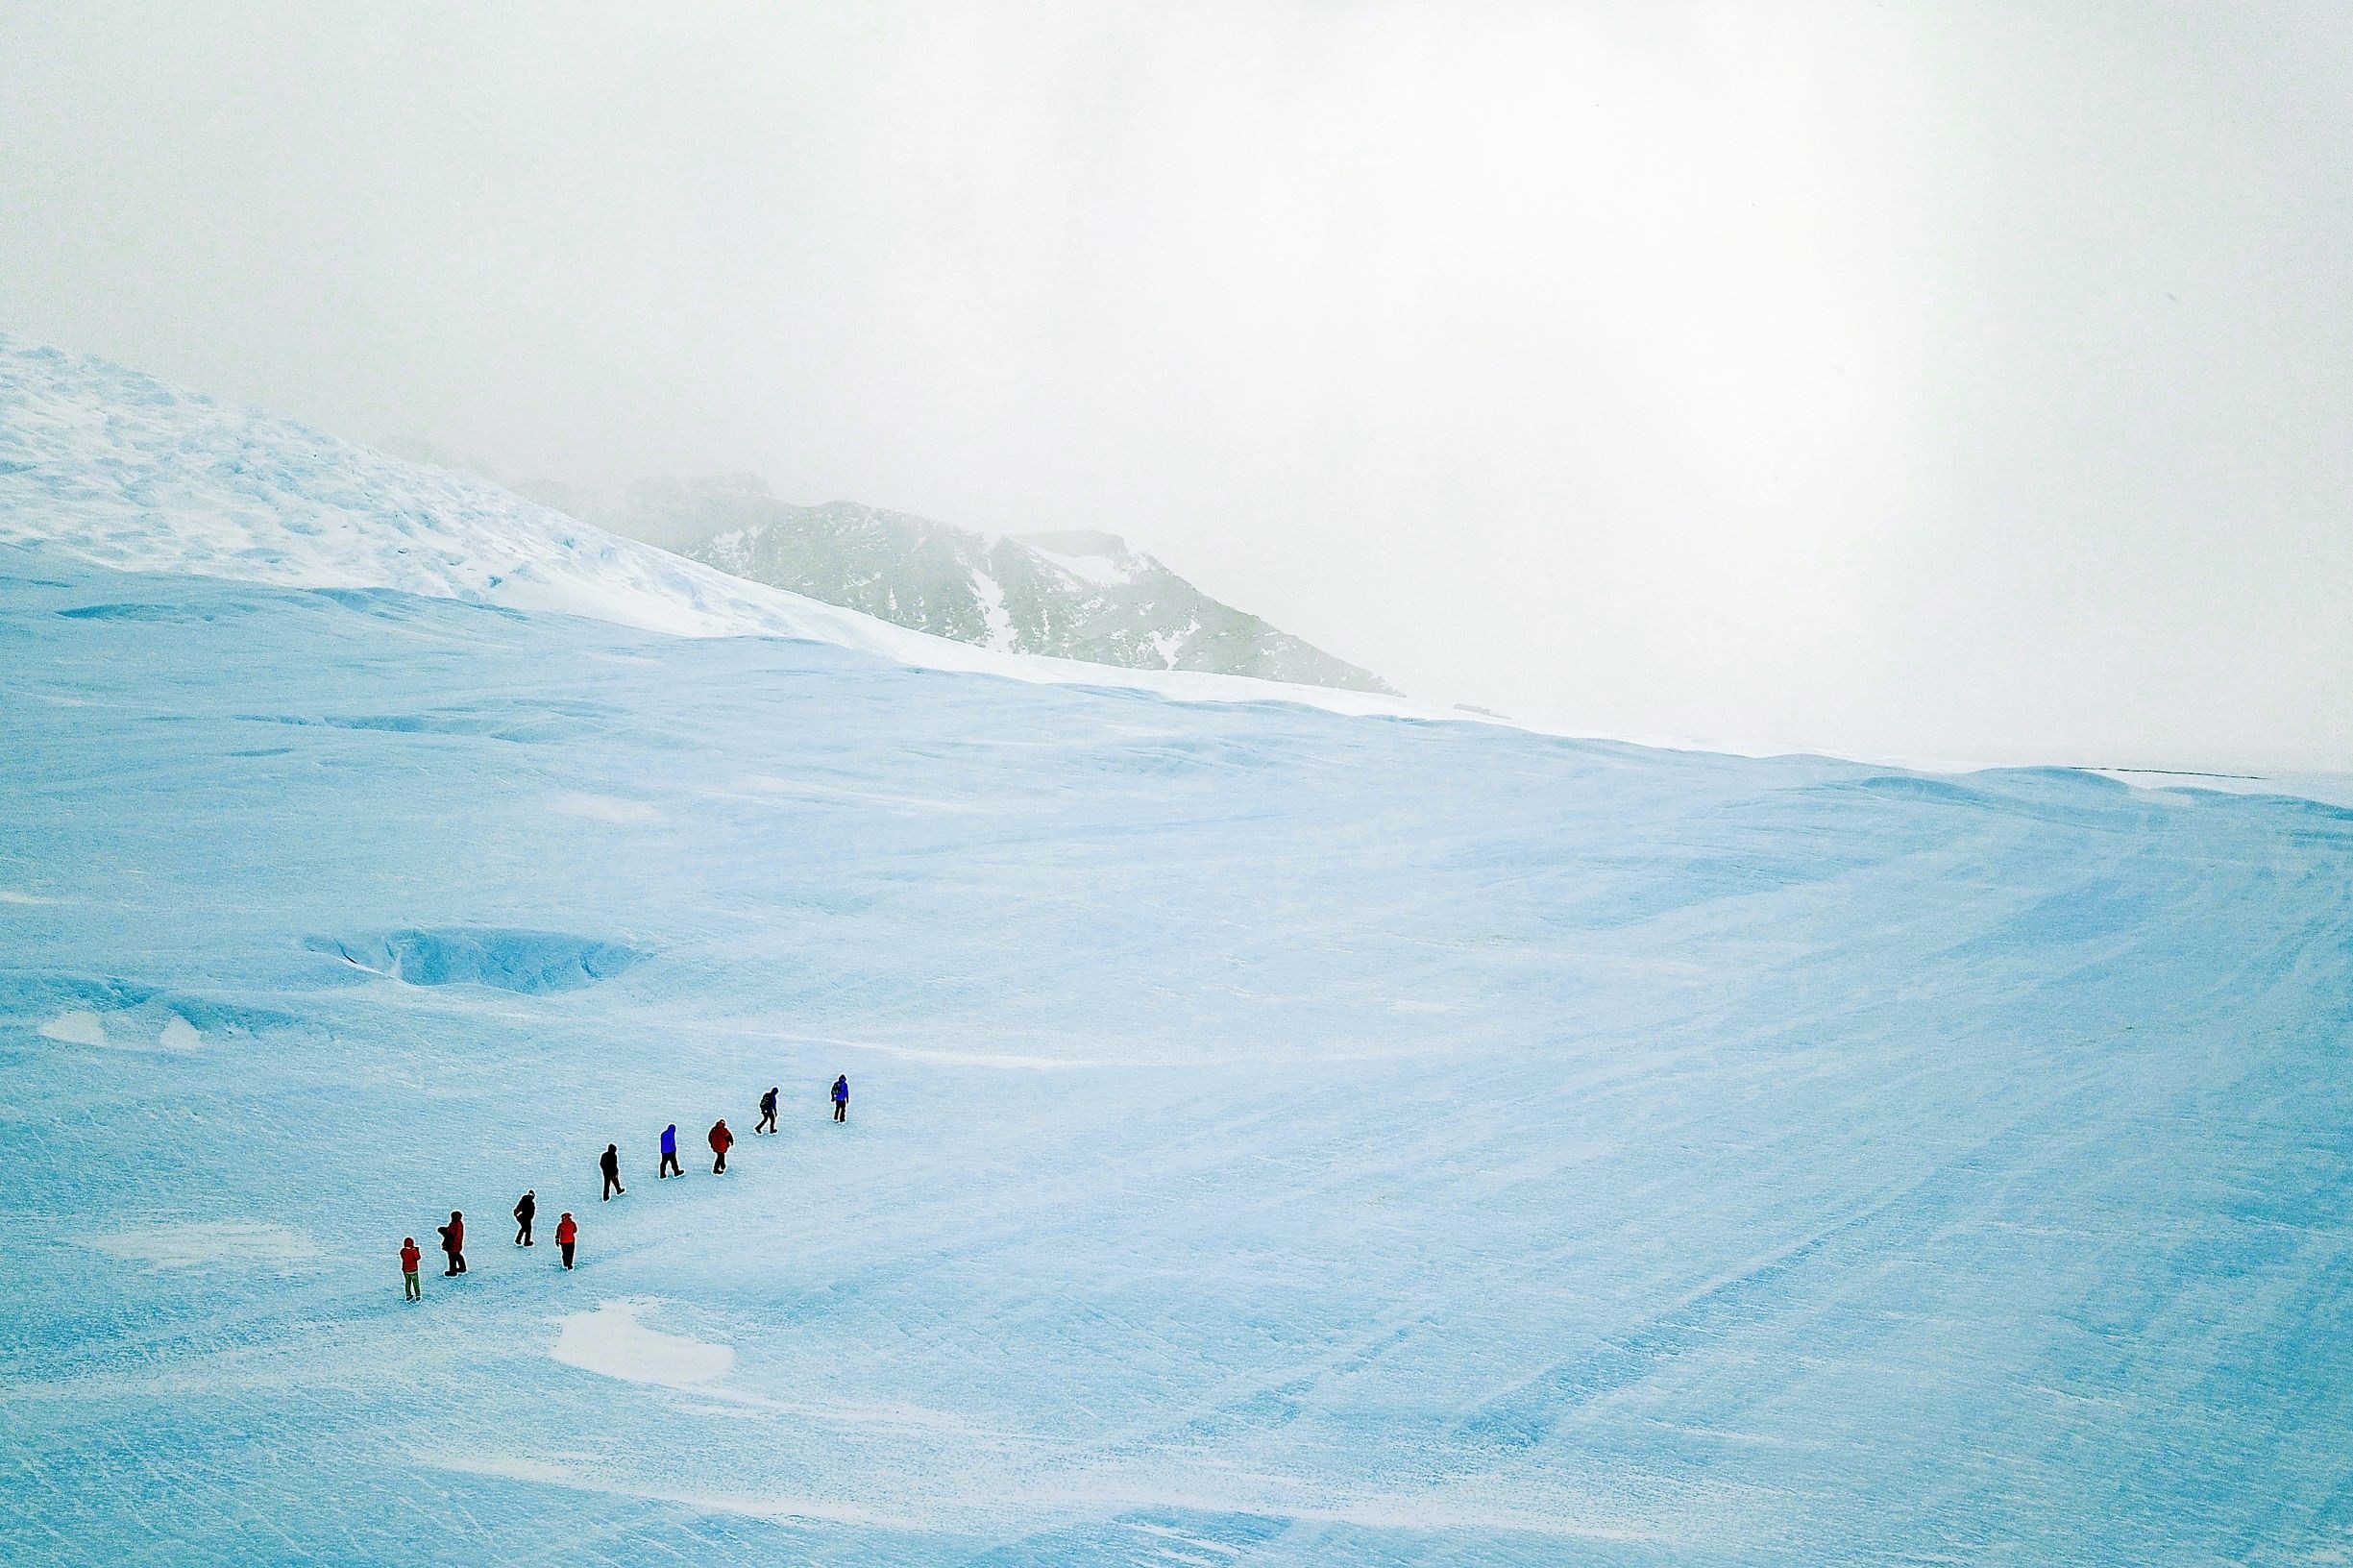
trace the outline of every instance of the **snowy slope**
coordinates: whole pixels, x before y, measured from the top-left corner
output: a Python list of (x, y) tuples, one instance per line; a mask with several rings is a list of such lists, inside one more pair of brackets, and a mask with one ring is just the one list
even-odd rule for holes
[[(2282, 799), (2145, 791), (2054, 770), (1929, 780), (1849, 764), (1657, 753), (1486, 726), (1343, 720), (1293, 705), (1178, 705), (1140, 692), (945, 677), (817, 641), (689, 639), (438, 599), (97, 571), (63, 550), (0, 551), (0, 1562), (20, 1563), (1436, 1564), (2325, 1563), (2353, 1536), (2353, 812)], [(656, 1184), (652, 1136), (726, 1114), (741, 1134), (768, 1085), (784, 1088), (784, 1133)], [(474, 1224), (473, 1273), (402, 1304), (392, 1253), (457, 1206)], [(524, 1187), (585, 1222), (580, 1270), (510, 1247), (500, 1219)], [(600, 1204), (593, 1159), (615, 1139), (630, 1191)], [(856, 1088), (846, 1127), (822, 1109), (837, 1070)]]
[(1390, 698), (1178, 672), (1115, 672), (1092, 664), (1004, 654), (919, 633), (715, 570), (587, 525), (458, 472), (404, 462), (267, 415), (220, 404), (130, 370), (0, 334), (0, 543), (40, 543), (108, 567), (200, 573), (285, 585), (388, 588), (524, 609), (560, 611), (683, 636), (774, 635), (831, 642), (923, 668), (989, 673), (1025, 680), (1124, 683), (1197, 700), (1296, 700), (1348, 712), (1436, 713)]

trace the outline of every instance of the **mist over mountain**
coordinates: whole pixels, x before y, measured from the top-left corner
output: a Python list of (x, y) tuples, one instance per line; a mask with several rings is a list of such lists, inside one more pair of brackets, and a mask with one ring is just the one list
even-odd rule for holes
[(1003, 651), (1041, 654), (1134, 669), (1193, 671), (1381, 693), (1393, 690), (1377, 676), (1211, 596), (1115, 534), (1096, 529), (994, 535), (847, 501), (799, 506), (779, 499), (756, 477), (650, 479), (604, 491), (542, 487), (542, 499), (601, 527), (655, 544), (728, 573), (929, 633)]
[(479, 457), (407, 439), (385, 448), (413, 460), (475, 474), (567, 515), (745, 578), (934, 635), (1004, 652), (1037, 654), (1129, 669), (1215, 674), (1385, 695), (1398, 693), (1379, 676), (1216, 599), (1114, 533), (1091, 529), (994, 534), (847, 501), (802, 506), (783, 501), (756, 475), (650, 478), (611, 486), (590, 486), (512, 475)]

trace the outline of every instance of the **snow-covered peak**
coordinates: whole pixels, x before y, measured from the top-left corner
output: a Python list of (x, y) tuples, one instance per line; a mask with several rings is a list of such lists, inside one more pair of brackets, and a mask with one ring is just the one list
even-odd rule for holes
[(109, 363), (0, 336), (0, 541), (42, 542), (115, 569), (184, 572), (301, 586), (375, 587), (592, 617), (683, 636), (767, 634), (821, 640), (929, 664), (936, 656), (904, 629), (741, 580), (608, 533), (456, 471), (411, 464), (269, 415), (225, 404)]
[[(744, 578), (597, 527), (459, 471), (404, 461), (262, 412), (223, 404), (110, 363), (0, 334), (0, 543), (41, 543), (113, 569), (177, 572), (308, 587), (379, 587), (531, 610), (576, 614), (680, 636), (767, 635), (823, 641), (924, 668), (989, 673), (1019, 679), (1138, 686), (1190, 700), (1292, 700), (1344, 712), (1442, 717), (1440, 711), (1368, 694), (1194, 673), (1132, 671), (993, 649), (936, 637)], [(768, 495), (759, 479), (723, 481), (748, 502)], [(1082, 544), (1070, 559), (1106, 560)], [(1144, 561), (1107, 535), (1125, 560)]]

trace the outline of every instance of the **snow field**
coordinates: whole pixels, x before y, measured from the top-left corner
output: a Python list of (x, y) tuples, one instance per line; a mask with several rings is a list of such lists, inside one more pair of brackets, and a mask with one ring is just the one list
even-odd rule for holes
[[(2353, 1313), (2346, 1274), (2353, 813), (2306, 801), (2149, 792), (2053, 770), (1927, 779), (1817, 759), (1745, 761), (1407, 722), (937, 674), (817, 642), (688, 639), (445, 600), (102, 571), (60, 551), (0, 550), (0, 886), (72, 895), (0, 906), (0, 1560), (33, 1562), (1599, 1563), (2322, 1561), (2353, 1527)], [(727, 1177), (651, 1183), (654, 1134), (726, 1115), (743, 1139)], [(394, 1247), (465, 1210), (475, 1272), (402, 1304)], [(502, 1216), (525, 1187), (583, 1223), (581, 1269), (507, 1248)], [(627, 1198), (599, 1204), (595, 1158), (611, 1138), (626, 1159)], [(748, 1135), (758, 1091), (784, 1086), (783, 1135)], [(822, 1098), (837, 1070), (857, 1091), (846, 1127)]]

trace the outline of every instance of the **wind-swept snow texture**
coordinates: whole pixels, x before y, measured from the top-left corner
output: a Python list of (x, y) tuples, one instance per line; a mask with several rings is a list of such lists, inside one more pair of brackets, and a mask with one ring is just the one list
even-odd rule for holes
[[(1678, 1564), (2331, 1562), (2353, 1541), (2352, 812), (2276, 798), (2147, 792), (2062, 771), (1926, 779), (1819, 760), (1744, 761), (1439, 724), (941, 674), (818, 642), (689, 639), (449, 600), (101, 571), (61, 552), (0, 551), (0, 1562), (116, 1563)], [(782, 1136), (743, 1139), (726, 1175), (651, 1180), (660, 1126), (748, 1128), (768, 1085), (783, 1086)], [(466, 1211), (473, 1272), (440, 1279), (431, 1226)], [(400, 1300), (401, 1237), (427, 1246), (424, 1303)], [(579, 1270), (557, 1269), (551, 1236), (563, 1209), (583, 1222)], [(513, 1249), (503, 1215), (536, 1188), (540, 1246)], [(630, 1191), (599, 1203), (595, 1156), (618, 1139)], [(852, 1119), (827, 1119), (826, 1086), (846, 1071)]]

